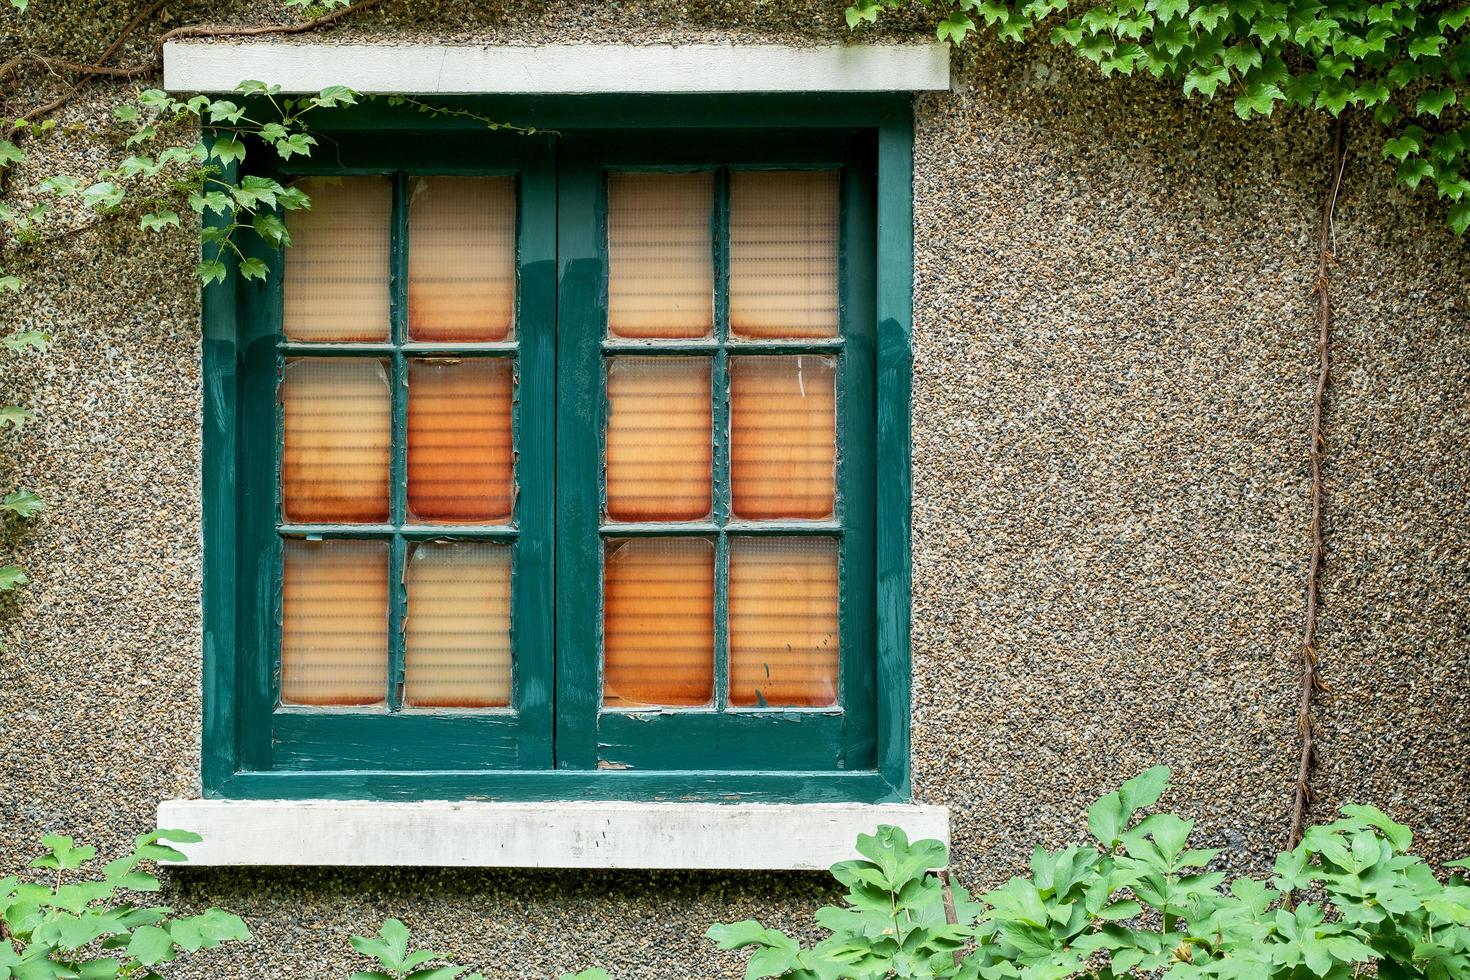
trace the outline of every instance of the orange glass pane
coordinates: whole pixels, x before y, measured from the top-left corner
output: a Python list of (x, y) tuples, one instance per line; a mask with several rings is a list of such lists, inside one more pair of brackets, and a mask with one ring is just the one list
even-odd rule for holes
[(643, 538), (607, 542), (604, 575), (604, 704), (617, 707), (706, 705), (713, 695), (714, 620), (714, 544), (704, 539)]
[(823, 538), (733, 538), (729, 549), (729, 702), (737, 707), (786, 706), (816, 707), (833, 705), (837, 702), (839, 661), (838, 594), (838, 560), (836, 540)]
[(405, 629), (405, 703), (411, 707), (447, 707), (468, 708), (508, 706), (511, 695), (512, 660), (510, 634), (511, 550), (508, 546), (477, 542), (419, 545), (410, 553), (405, 576), (408, 602)]
[(731, 455), (732, 512), (740, 519), (824, 519), (833, 514), (836, 449), (835, 406), (835, 358), (820, 355), (731, 357), (730, 361)]
[(300, 358), (287, 361), (280, 391), (284, 416), (284, 445), (281, 471), (282, 503), (285, 520), (295, 523), (357, 523), (386, 521), (389, 516), (389, 465), (391, 445), (391, 401), (387, 365), (374, 358)]
[(611, 335), (628, 338), (698, 338), (708, 336), (713, 328), (713, 266), (711, 228), (713, 200), (713, 175), (708, 173), (671, 174), (612, 173), (608, 179), (608, 318)]
[(392, 185), (390, 178), (380, 176), (307, 177), (293, 183), (311, 198), (311, 208), (286, 211), (285, 221), (292, 243), (285, 249), (283, 327), (287, 339), (306, 341), (386, 341), (389, 337), (389, 297)]
[(496, 357), (458, 361), (410, 360), (407, 430), (408, 510), (414, 519), (432, 522), (506, 522), (511, 515), (515, 492), (513, 468), (512, 405), (514, 394), (514, 369), (512, 360)]
[(707, 517), (711, 510), (711, 363), (708, 357), (617, 357), (609, 360), (607, 386), (609, 410), (606, 438), (606, 488), (608, 517), (623, 521), (680, 521)]
[(408, 326), (410, 339), (422, 341), (500, 341), (513, 338), (516, 275), (516, 191), (513, 177), (470, 177), (436, 176), (415, 178), (411, 183), (409, 213), (409, 293)]
[(387, 683), (388, 643), (388, 543), (381, 541), (317, 541), (284, 540), (281, 652), (281, 702), (302, 705), (370, 705), (384, 703)]
[(839, 332), (838, 281), (839, 187), (837, 171), (736, 172), (730, 178), (730, 324), (733, 335), (748, 339), (833, 337)]

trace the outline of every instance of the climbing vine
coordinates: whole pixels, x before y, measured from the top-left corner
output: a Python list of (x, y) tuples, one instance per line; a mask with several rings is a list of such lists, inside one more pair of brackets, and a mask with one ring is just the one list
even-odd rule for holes
[[(920, 0), (938, 15), (937, 37), (959, 46), (973, 33), (989, 30), (1003, 41), (1020, 42), (1041, 34), (1095, 65), (1104, 76), (1144, 74), (1179, 82), (1184, 94), (1209, 99), (1233, 97), (1234, 111), (1244, 119), (1270, 115), (1281, 104), (1338, 116), (1352, 106), (1368, 111), (1379, 123), (1383, 157), (1396, 163), (1398, 181), (1411, 190), (1429, 187), (1447, 207), (1447, 223), (1458, 236), (1470, 229), (1470, 124), (1470, 4), (1455, 0), (1090, 0)], [(857, 0), (845, 10), (849, 27), (875, 22), (882, 12), (907, 5), (907, 0)]]

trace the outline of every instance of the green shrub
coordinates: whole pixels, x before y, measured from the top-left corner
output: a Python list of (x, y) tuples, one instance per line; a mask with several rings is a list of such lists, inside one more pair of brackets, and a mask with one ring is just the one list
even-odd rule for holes
[[(379, 969), (355, 972), (349, 980), (474, 980), (486, 980), (482, 974), (474, 973), (461, 977), (467, 968), (448, 961), (444, 954), (428, 950), (409, 951), (410, 931), (400, 920), (390, 918), (383, 924), (376, 937), (351, 936), (349, 942), (358, 952), (377, 961)], [(575, 974), (563, 973), (558, 980), (609, 980), (608, 974), (600, 968), (594, 968)]]
[(160, 830), (137, 838), (132, 852), (101, 867), (99, 878), (77, 874), (95, 860), (96, 848), (76, 845), (70, 836), (47, 836), (41, 840), (47, 851), (28, 866), (38, 872), (27, 881), (15, 876), (0, 878), (0, 980), (112, 980), (118, 978), (157, 980), (157, 968), (183, 954), (214, 947), (224, 942), (249, 939), (249, 932), (241, 918), (212, 907), (199, 915), (172, 917), (170, 907), (139, 905), (129, 893), (158, 892), (159, 880), (140, 867), (151, 862), (186, 860), (183, 854), (166, 844), (198, 842), (198, 835), (180, 831)]
[(1168, 979), (1274, 980), (1353, 977), (1374, 971), (1385, 980), (1410, 977), (1457, 980), (1470, 977), (1470, 887), (1459, 875), (1442, 884), (1423, 860), (1410, 854), (1411, 832), (1372, 806), (1346, 806), (1341, 820), (1308, 830), (1299, 846), (1279, 856), (1270, 883), (1208, 870), (1220, 852), (1188, 847), (1194, 822), (1169, 813), (1143, 814), (1167, 788), (1169, 769), (1155, 766), (1091, 806), (1087, 819), (1094, 843), (1033, 852), (1030, 876), (1016, 877), (975, 901), (962, 889), (953, 889), (953, 924), (945, 910), (942, 886), (928, 871), (946, 864), (945, 850), (936, 840), (911, 843), (892, 826), (857, 841), (862, 859), (834, 865), (833, 875), (848, 888), (844, 906), (819, 909), (816, 919), (832, 935), (810, 947), (753, 921), (713, 926), (707, 935), (725, 949), (753, 948), (745, 977), (802, 980), (929, 978), (1057, 980), (1069, 977), (1161, 976)]

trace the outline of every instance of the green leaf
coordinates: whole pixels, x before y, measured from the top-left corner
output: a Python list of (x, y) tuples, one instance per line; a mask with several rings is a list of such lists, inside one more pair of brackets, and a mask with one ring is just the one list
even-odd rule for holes
[(134, 931), (126, 948), (129, 955), (135, 958), (145, 966), (151, 966), (174, 959), (174, 944), (170, 933), (161, 927), (153, 926), (144, 926)]
[(1449, 226), (1457, 236), (1464, 235), (1470, 225), (1470, 198), (1460, 202), (1450, 208), (1448, 218)]
[(47, 332), (32, 330), (17, 331), (0, 338), (0, 344), (9, 350), (17, 352), (29, 349), (44, 353), (49, 347), (51, 336)]
[(103, 211), (113, 209), (120, 205), (125, 195), (124, 189), (110, 181), (101, 181), (93, 184), (81, 192), (84, 205), (94, 210)]
[(1230, 77), (1228, 69), (1223, 65), (1217, 64), (1207, 71), (1196, 69), (1191, 70), (1186, 76), (1183, 85), (1183, 90), (1186, 95), (1197, 92), (1208, 98), (1213, 98), (1220, 85), (1229, 83)]
[(246, 151), (243, 143), (233, 137), (223, 136), (216, 139), (210, 147), (210, 154), (220, 160), (222, 164), (228, 165), (232, 162), (239, 162), (245, 159)]
[(1458, 100), (1456, 92), (1450, 88), (1430, 89), (1421, 94), (1416, 102), (1414, 111), (1416, 115), (1428, 114), (1438, 118), (1446, 107), (1456, 104)]
[(19, 405), (7, 405), (0, 408), (0, 430), (10, 426), (17, 430), (23, 429), (24, 425), (34, 418), (34, 411)]
[(348, 87), (339, 85), (327, 87), (321, 90), (314, 100), (317, 106), (328, 108), (340, 105), (351, 105), (356, 104), (356, 93)]
[(6, 592), (13, 591), (16, 587), (29, 583), (29, 578), (22, 567), (14, 565), (0, 566), (0, 592)]
[(21, 162), (26, 159), (26, 154), (13, 142), (9, 140), (0, 140), (0, 170), (11, 164)]
[(1255, 45), (1246, 42), (1226, 48), (1220, 53), (1223, 63), (1243, 75), (1247, 70), (1262, 65), (1262, 55)]
[(255, 257), (248, 257), (239, 263), (238, 269), (242, 277), (247, 281), (252, 280), (266, 281), (269, 270), (265, 262)]
[(177, 213), (167, 208), (157, 212), (145, 213), (140, 220), (140, 228), (149, 231), (161, 231), (171, 226), (180, 227), (180, 219)]
[(1418, 133), (1412, 132), (1418, 127), (1412, 127), (1403, 136), (1390, 139), (1385, 142), (1383, 155), (1385, 159), (1390, 158), (1401, 161), (1411, 154), (1416, 154), (1422, 151), (1423, 145), (1421, 136), (1422, 130)]
[(6, 495), (0, 502), (0, 511), (11, 513), (25, 519), (29, 518), (46, 509), (45, 502), (30, 490), (19, 489)]
[(212, 282), (224, 282), (227, 276), (227, 269), (224, 263), (217, 259), (201, 261), (196, 268), (196, 275), (204, 285), (208, 285)]
[(966, 15), (956, 11), (938, 23), (936, 33), (938, 40), (951, 42), (957, 46), (962, 43), (967, 35), (975, 29), (975, 23)]
[(291, 240), (285, 223), (276, 214), (259, 213), (252, 219), (252, 226), (258, 235), (266, 242), (277, 248), (289, 245)]
[(1278, 85), (1273, 84), (1257, 84), (1249, 86), (1246, 93), (1236, 99), (1234, 105), (1235, 112), (1243, 119), (1249, 119), (1253, 114), (1270, 115), (1276, 101), (1285, 101), (1286, 97)]

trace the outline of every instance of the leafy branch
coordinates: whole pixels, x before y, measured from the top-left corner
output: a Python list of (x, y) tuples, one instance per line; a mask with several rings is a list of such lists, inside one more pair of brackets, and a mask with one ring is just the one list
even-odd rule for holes
[[(1053, 44), (1068, 47), (1107, 76), (1145, 74), (1177, 82), (1185, 94), (1210, 99), (1232, 95), (1234, 110), (1242, 119), (1271, 115), (1278, 106), (1287, 105), (1337, 116), (1353, 106), (1369, 112), (1383, 126), (1383, 158), (1395, 161), (1397, 179), (1406, 189), (1432, 188), (1447, 208), (1448, 225), (1458, 236), (1470, 229), (1470, 115), (1470, 4), (1456, 0), (1099, 0), (921, 0), (938, 15), (937, 37), (958, 46), (976, 31), (990, 30), (1002, 41), (1023, 42), (1043, 32)], [(857, 0), (845, 9), (849, 27), (875, 22), (884, 11), (904, 6), (904, 0)]]

